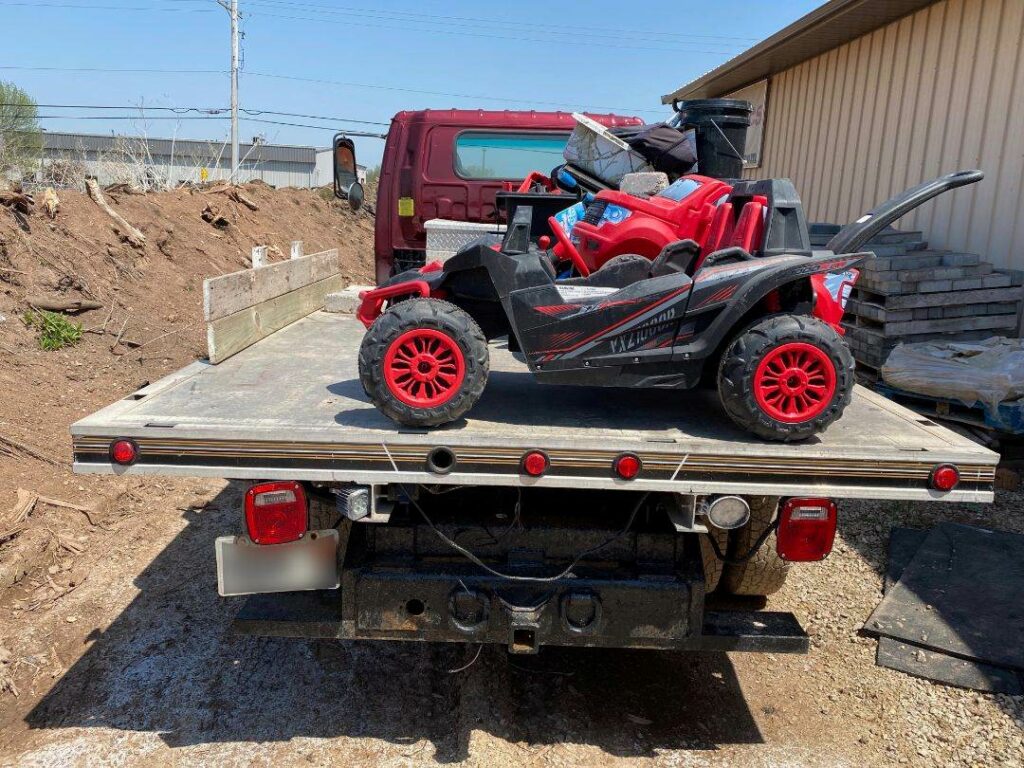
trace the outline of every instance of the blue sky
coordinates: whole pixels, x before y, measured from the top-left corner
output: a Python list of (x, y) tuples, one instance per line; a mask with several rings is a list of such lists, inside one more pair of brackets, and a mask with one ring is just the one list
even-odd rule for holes
[[(386, 122), (401, 108), (589, 109), (634, 114), (653, 121), (667, 116), (659, 97), (723, 62), (818, 6), (821, 0), (652, 0), (631, 4), (616, 0), (521, 0), (514, 4), (428, 0), (375, 3), (370, 0), (240, 0), (244, 33), (240, 107), (313, 116), (302, 118), (263, 114), (251, 118), (383, 132), (387, 126), (345, 122), (333, 118)], [(137, 106), (226, 108), (229, 103), (229, 16), (212, 0), (0, 0), (0, 79), (15, 82), (42, 104), (133, 106), (130, 110), (40, 109), (42, 115), (100, 116), (104, 119), (45, 119), (47, 129), (100, 133), (145, 131), (150, 135), (221, 140), (229, 134), (228, 120), (186, 121), (169, 112), (149, 111), (144, 127)], [(260, 133), (270, 142), (326, 146), (332, 131), (245, 121), (240, 125), (243, 139)], [(360, 163), (378, 164), (384, 142), (364, 138), (357, 142)], [(165, 70), (145, 72), (73, 71), (69, 69)], [(113, 115), (133, 115), (133, 121), (109, 119)], [(166, 70), (207, 70), (173, 73)]]

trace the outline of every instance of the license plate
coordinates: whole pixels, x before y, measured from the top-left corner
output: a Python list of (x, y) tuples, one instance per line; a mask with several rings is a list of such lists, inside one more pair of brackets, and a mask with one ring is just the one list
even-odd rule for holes
[(332, 529), (308, 532), (298, 541), (276, 545), (257, 545), (244, 536), (224, 536), (216, 539), (215, 545), (218, 579), (218, 590), (221, 597), (265, 593), (335, 589), (340, 587), (338, 561), (339, 531)]

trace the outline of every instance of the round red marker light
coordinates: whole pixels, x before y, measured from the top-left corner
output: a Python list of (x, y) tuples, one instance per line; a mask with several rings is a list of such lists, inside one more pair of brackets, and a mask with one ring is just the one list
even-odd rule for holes
[(931, 484), (934, 489), (945, 492), (953, 490), (958, 484), (960, 479), (959, 471), (954, 465), (939, 465), (931, 472)]
[(525, 473), (531, 476), (536, 477), (542, 476), (549, 466), (549, 460), (545, 453), (538, 451), (530, 451), (523, 457), (522, 464), (522, 468)]
[(538, 238), (538, 246), (540, 250), (545, 251), (551, 248), (552, 242), (552, 238), (546, 235), (543, 235)]
[(126, 466), (134, 463), (138, 457), (138, 447), (132, 440), (122, 439), (112, 443), (110, 450), (110, 456), (112, 461), (117, 464)]
[(621, 455), (615, 459), (613, 466), (614, 470), (619, 477), (626, 480), (634, 479), (640, 472), (642, 468), (642, 463), (640, 459), (637, 455), (631, 453), (627, 453)]

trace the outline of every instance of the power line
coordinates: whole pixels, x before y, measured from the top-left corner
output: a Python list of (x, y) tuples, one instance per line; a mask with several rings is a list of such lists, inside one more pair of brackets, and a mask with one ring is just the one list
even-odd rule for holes
[[(375, 9), (347, 6), (339, 6), (333, 3), (326, 5), (307, 2), (297, 2), (285, 0), (246, 0), (247, 5), (302, 8), (335, 15), (353, 15), (385, 18), (406, 17), (411, 21), (419, 20), (430, 21), (463, 21), (492, 26), (497, 24), (504, 28), (513, 27), (536, 29), (542, 29), (546, 32), (557, 32), (548, 28), (516, 20), (431, 14), (392, 10), (382, 11)], [(707, 35), (651, 30), (641, 30), (586, 26), (581, 26), (574, 23), (571, 30), (565, 34), (593, 33), (597, 36), (608, 36), (621, 39), (622, 35), (632, 35), (674, 38), (681, 40), (712, 40), (735, 41), (746, 45), (760, 38), (720, 35)], [(190, 0), (165, 0), (169, 2), (187, 2)]]
[[(406, 12), (381, 12), (368, 9), (353, 9), (347, 10), (303, 3), (283, 3), (272, 0), (249, 0), (249, 6), (276, 8), (296, 8), (298, 12), (330, 14), (390, 22), (397, 21), (422, 26), (396, 27), (404, 31), (424, 31), (423, 25), (428, 25), (425, 30), (437, 34), (528, 42), (551, 43), (554, 36), (577, 42), (588, 37), (622, 40), (624, 34), (633, 34), (645, 37), (668, 35), (687, 42), (700, 41), (707, 45), (717, 45), (734, 49), (745, 47), (757, 38), (737, 38), (726, 36), (698, 35), (632, 30), (613, 30), (606, 28), (577, 28), (567, 31), (525, 25), (520, 22), (507, 21), (503, 24), (542, 31), (546, 36), (542, 38), (452, 30), (450, 27), (477, 28), (480, 23), (493, 24), (493, 19), (451, 16), (431, 16)], [(123, 11), (156, 12), (212, 13), (213, 9), (145, 6), (87, 5), (73, 3), (43, 2), (6, 2), (0, 0), (0, 6), (19, 7)], [(373, 24), (336, 19), (268, 13), (261, 10), (258, 14), (271, 18), (377, 28), (396, 29), (393, 24)], [(736, 51), (722, 50), (713, 51), (676, 47), (671, 48), (648, 45), (634, 45), (599, 42), (601, 46), (607, 48), (696, 53), (711, 55), (727, 55)], [(452, 20), (473, 22), (470, 24), (452, 24)], [(670, 37), (656, 42), (670, 43), (674, 42)], [(733, 44), (730, 40), (741, 41)]]
[(147, 116), (133, 115), (77, 115), (55, 114), (34, 115), (36, 120), (55, 119), (78, 120), (129, 120), (143, 122), (158, 120), (171, 120), (175, 121), (188, 120), (225, 120), (230, 118), (226, 116), (202, 115), (176, 115), (172, 116), (166, 115)]
[(41, 66), (3, 65), (0, 70), (25, 71), (79, 72), (84, 73), (122, 73), (145, 74), (228, 74), (228, 70), (216, 69), (175, 69), (153, 68), (118, 68), (96, 67), (63, 67)]
[(349, 136), (386, 139), (388, 134), (359, 131), (352, 131), (340, 129), (336, 126), (320, 126), (289, 122), (268, 120), (264, 119), (248, 117), (242, 117), (242, 121), (273, 125), (303, 128), (328, 131), (336, 133), (342, 133)]
[(196, 13), (213, 13), (212, 9), (141, 6), (123, 6), (49, 2), (8, 2), (0, 0), (0, 6), (7, 7), (20, 7), (43, 8), (99, 10), (110, 10), (135, 12), (139, 11), (144, 12), (150, 11), (161, 12)]
[[(205, 115), (169, 115), (147, 116), (141, 117), (137, 115), (36, 115), (35, 120), (90, 120), (147, 122), (154, 121), (227, 121), (231, 118), (226, 115), (217, 116)], [(243, 116), (239, 121), (254, 123), (325, 131), (335, 133), (343, 133), (349, 136), (385, 139), (387, 134), (348, 129), (334, 125), (329, 126), (273, 120)]]
[[(451, 31), (445, 28), (419, 27), (397, 27), (393, 24), (375, 24), (337, 19), (326, 19), (318, 17), (300, 16), (270, 13), (259, 11), (258, 15), (262, 17), (288, 20), (371, 28), (381, 28), (392, 30), (419, 32), (486, 39), (509, 40), (521, 43), (525, 42), (542, 43), (549, 45), (555, 42), (568, 42), (572, 39), (578, 39), (577, 35), (562, 41), (552, 40), (550, 36), (546, 38), (528, 37), (516, 35), (507, 35), (479, 32)], [(671, 52), (676, 53), (691, 53), (720, 56), (734, 55), (736, 51), (709, 50), (681, 47), (661, 47), (646, 45), (629, 45), (601, 42), (599, 47), (604, 48)], [(741, 46), (729, 46), (735, 49)], [(250, 11), (250, 16), (257, 15)]]
[(245, 72), (248, 77), (261, 77), (344, 87), (350, 87), (419, 94), (505, 103), (557, 106), (563, 108), (579, 107), (592, 110), (606, 110), (618, 112), (664, 112), (665, 109), (612, 107), (559, 101), (529, 100), (519, 100), (485, 95), (434, 91), (347, 81), (341, 81), (259, 72)]
[[(0, 107), (33, 107), (43, 109), (125, 110), (137, 109), (141, 115), (149, 111), (169, 111), (181, 115), (194, 112), (212, 115), (229, 112), (227, 107), (203, 107), (191, 106), (187, 107), (151, 106), (142, 104), (128, 105), (113, 105), (59, 104), (41, 104), (27, 105), (20, 103), (0, 103)], [(243, 108), (239, 111), (251, 116), (269, 115), (319, 120), (344, 122), (368, 125), (389, 126), (391, 122), (381, 121), (374, 121), (338, 116), (315, 115), (263, 109), (249, 109)], [(101, 120), (103, 116), (93, 116)]]
[[(567, 102), (524, 99), (512, 99), (490, 95), (435, 91), (377, 84), (341, 81), (259, 72), (245, 72), (245, 76), (269, 78), (342, 87), (361, 88), (433, 96), (437, 96), (512, 104), (521, 104), (567, 108), (579, 107), (591, 110), (604, 110), (618, 112), (634, 112), (663, 113), (664, 109), (633, 107), (629, 108)], [(137, 74), (228, 74), (226, 70), (192, 69), (157, 69), (86, 67), (46, 67), (14, 65), (10, 66), (0, 65), (0, 70), (63, 72)]]
[(343, 117), (314, 115), (257, 109), (242, 109), (241, 111), (251, 116), (264, 115), (269, 115), (321, 120), (329, 120), (367, 125), (390, 126), (390, 122), (380, 121), (373, 121)]
[[(226, 108), (193, 107), (175, 107), (140, 105), (95, 105), (73, 104), (34, 104), (29, 106), (46, 109), (73, 109), (106, 110), (137, 109), (141, 111), (170, 111), (183, 113), (192, 112), (218, 113), (226, 111)], [(0, 107), (14, 107), (27, 105), (12, 103), (0, 103)]]

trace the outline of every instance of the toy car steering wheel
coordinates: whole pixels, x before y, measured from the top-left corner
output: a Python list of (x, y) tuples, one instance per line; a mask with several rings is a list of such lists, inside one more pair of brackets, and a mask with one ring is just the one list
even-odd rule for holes
[(558, 222), (554, 216), (548, 218), (549, 225), (554, 235), (574, 266), (582, 277), (587, 277), (591, 274), (591, 270), (583, 259), (565, 231)]

